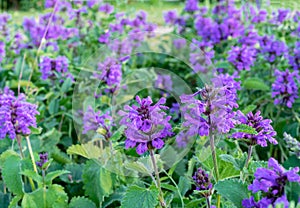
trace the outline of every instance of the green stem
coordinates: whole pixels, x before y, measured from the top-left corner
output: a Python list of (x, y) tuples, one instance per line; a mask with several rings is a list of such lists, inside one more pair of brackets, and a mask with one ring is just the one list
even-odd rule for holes
[(152, 148), (151, 150), (149, 150), (151, 158), (152, 163), (155, 173), (156, 179), (156, 183), (157, 187), (159, 190), (159, 197), (160, 203), (162, 207), (166, 207), (166, 206), (163, 195), (161, 188), (159, 175), (158, 170), (156, 164), (155, 158), (154, 156), (154, 152)]
[(206, 199), (207, 207), (210, 208), (211, 207), (209, 197), (206, 197)]
[(247, 169), (251, 158), (253, 147), (253, 145), (250, 145), (248, 148), (248, 154), (247, 159), (245, 165), (245, 166)]
[(30, 153), (31, 159), (33, 166), (35, 172), (38, 173), (34, 157), (30, 141), (29, 136), (26, 136), (27, 144), (29, 152)]
[[(16, 139), (17, 137), (17, 142), (19, 147), (20, 153), (21, 158), (24, 159), (24, 155), (22, 149), (21, 141), (21, 137), (22, 136), (18, 135), (17, 135)], [(35, 190), (35, 186), (33, 180), (32, 179), (28, 177), (29, 182), (32, 190), (33, 192)]]

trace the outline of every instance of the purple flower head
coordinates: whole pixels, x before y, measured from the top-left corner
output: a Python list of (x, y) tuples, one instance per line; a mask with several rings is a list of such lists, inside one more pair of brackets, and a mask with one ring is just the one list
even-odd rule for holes
[(257, 32), (253, 27), (249, 27), (247, 32), (246, 30), (240, 39), (239, 42), (244, 45), (249, 46), (255, 46), (259, 41), (260, 37)]
[(240, 125), (241, 124), (246, 125), (251, 127), (257, 132), (254, 134), (242, 132), (236, 132), (232, 134), (232, 137), (238, 139), (244, 139), (251, 145), (255, 145), (257, 144), (263, 147), (267, 147), (267, 141), (268, 141), (273, 144), (277, 144), (276, 138), (272, 138), (276, 135), (276, 133), (271, 125), (272, 120), (268, 119), (264, 119), (260, 114), (260, 110), (254, 114), (251, 112), (249, 113), (245, 116), (241, 111), (237, 111), (237, 119)]
[(266, 21), (267, 15), (267, 11), (265, 10), (259, 10), (257, 14), (252, 18), (251, 22), (254, 23), (260, 23)]
[(292, 108), (292, 106), (295, 101), (299, 96), (298, 95), (298, 87), (296, 82), (295, 79), (298, 80), (300, 79), (299, 72), (297, 71), (290, 72), (287, 68), (286, 71), (283, 71), (275, 70), (276, 81), (272, 84), (272, 98), (275, 98), (274, 103), (276, 105), (281, 104), (285, 105), (290, 108)]
[(287, 19), (290, 12), (290, 10), (288, 9), (278, 9), (278, 15), (276, 19), (277, 22), (281, 23)]
[(10, 88), (5, 88), (3, 92), (0, 91), (0, 139), (4, 139), (8, 135), (11, 139), (15, 139), (17, 134), (24, 135), (29, 135), (31, 132), (30, 127), (36, 127), (36, 115), (39, 115), (39, 112), (37, 110), (37, 105), (26, 102), (25, 95), (21, 94), (17, 97), (14, 96), (14, 92), (9, 89)]
[[(23, 33), (17, 33), (14, 35), (14, 39), (10, 48), (12, 50), (17, 54), (19, 54), (21, 50), (24, 46), (24, 38), (22, 34)], [(1, 48), (0, 50), (0, 55), (1, 53)], [(0, 44), (1, 46), (1, 42)], [(0, 59), (1, 61), (1, 57)]]
[(163, 105), (166, 101), (166, 98), (161, 98), (157, 103), (153, 105), (152, 99), (149, 97), (141, 99), (139, 96), (136, 96), (136, 100), (139, 105), (135, 105), (129, 106), (127, 104), (124, 108), (125, 111), (119, 111), (119, 115), (123, 117), (119, 123), (126, 126), (125, 135), (126, 136), (125, 147), (126, 149), (131, 148), (137, 146), (136, 150), (139, 155), (143, 154), (149, 149), (154, 149), (152, 148), (160, 149), (163, 147), (164, 143), (163, 139), (167, 137), (172, 135), (172, 127), (169, 122), (171, 118), (163, 111), (169, 108)]
[(5, 43), (1, 41), (0, 42), (0, 64), (5, 57), (6, 55), (5, 47)]
[[(187, 138), (192, 137), (196, 135), (202, 136), (206, 136), (209, 134), (209, 130), (214, 131), (221, 133), (228, 133), (234, 126), (236, 122), (234, 118), (233, 108), (238, 108), (236, 91), (240, 88), (240, 83), (234, 80), (235, 76), (226, 75), (220, 74), (221, 75), (216, 75), (214, 79), (212, 79), (212, 86), (206, 86), (202, 89), (195, 93), (191, 95), (184, 95), (180, 96), (181, 102), (185, 104), (182, 110), (184, 118), (183, 126), (187, 129), (177, 135), (176, 139), (179, 146), (185, 146)], [(194, 98), (199, 95), (201, 96), (201, 100)]]
[(99, 111), (97, 112), (95, 112), (91, 106), (88, 106), (87, 110), (84, 114), (83, 121), (83, 134), (86, 134), (91, 131), (100, 133), (107, 141), (111, 136), (112, 135), (111, 130), (111, 129), (113, 125), (113, 121), (111, 115), (110, 117), (109, 112), (107, 112), (104, 114)]
[(293, 51), (294, 52), (293, 54), (289, 56), (289, 63), (293, 68), (295, 70), (299, 70), (300, 68), (300, 42), (296, 42), (295, 47)]
[(212, 194), (212, 190), (213, 186), (209, 178), (209, 175), (201, 168), (199, 168), (194, 174), (192, 178), (196, 186), (196, 190), (199, 191), (206, 191), (208, 192), (203, 192), (203, 197), (208, 197)]
[(158, 74), (157, 77), (155, 84), (155, 87), (158, 88), (162, 89), (169, 92), (172, 91), (172, 79), (170, 75), (166, 74)]
[(9, 34), (10, 36), (10, 32), (9, 29), (8, 24), (11, 19), (11, 15), (6, 13), (2, 13), (4, 14), (0, 14), (0, 35), (1, 35), (8, 40), (10, 39)]
[(114, 11), (114, 7), (111, 5), (107, 3), (104, 4), (99, 7), (99, 11), (104, 12), (106, 14), (110, 14)]
[(87, 3), (88, 8), (93, 8), (95, 4), (99, 3), (101, 0), (88, 0)]
[(264, 55), (265, 59), (269, 61), (269, 62), (273, 62), (277, 59), (275, 58), (278, 57), (285, 56), (287, 51), (287, 47), (285, 43), (280, 41), (275, 40), (274, 36), (263, 36), (259, 41), (260, 43), (261, 53)]
[(194, 39), (193, 38), (192, 43), (190, 46), (191, 51), (190, 56), (190, 62), (193, 67), (194, 72), (200, 72), (207, 73), (207, 66), (209, 66), (211, 64), (211, 60), (214, 56), (214, 51), (215, 50), (211, 49), (210, 45), (202, 41), (203, 42), (201, 42)]
[(176, 20), (177, 20), (178, 16), (177, 12), (175, 10), (171, 10), (164, 13), (164, 19), (167, 24), (171, 24), (171, 25), (175, 24)]
[(130, 25), (135, 28), (139, 28), (141, 26), (146, 24), (147, 17), (147, 13), (144, 11), (142, 10), (138, 12), (135, 18), (131, 21)]
[(42, 57), (42, 59), (39, 65), (41, 73), (42, 73), (42, 79), (44, 80), (48, 79), (48, 78), (53, 80), (57, 78), (59, 78), (61, 82), (66, 78), (74, 79), (71, 73), (69, 73), (68, 68), (68, 60), (67, 58), (63, 56), (60, 56), (56, 58)]
[(267, 207), (271, 204), (273, 208), (276, 204), (283, 203), (285, 208), (289, 208), (289, 203), (287, 200), (285, 192), (285, 185), (289, 182), (295, 182), (300, 183), (300, 176), (298, 175), (299, 167), (296, 167), (288, 171), (283, 168), (274, 158), (270, 158), (268, 162), (268, 168), (258, 168), (254, 175), (255, 178), (252, 184), (247, 187), (254, 193), (261, 192), (263, 197), (256, 203), (253, 197), (248, 199), (244, 199), (242, 203), (244, 207), (248, 208), (257, 207)]
[(95, 74), (94, 72), (94, 76), (99, 79), (105, 84), (108, 86), (107, 91), (111, 92), (109, 93), (113, 93), (119, 88), (122, 78), (122, 67), (121, 63), (117, 60), (113, 58), (108, 58), (110, 57), (106, 58), (104, 62), (98, 64), (98, 70)]
[(40, 153), (39, 156), (39, 161), (36, 162), (37, 166), (41, 168), (42, 168), (45, 163), (48, 162), (48, 153), (46, 152), (44, 153)]
[(108, 31), (107, 33), (105, 33), (101, 35), (100, 36), (98, 40), (100, 43), (108, 44), (107, 43), (109, 42), (110, 34)]
[(176, 122), (180, 119), (181, 115), (180, 110), (180, 104), (178, 103), (172, 103), (172, 105), (170, 109), (170, 114), (172, 115), (172, 119), (175, 123)]
[(256, 52), (255, 48), (246, 46), (246, 45), (241, 46), (243, 47), (232, 47), (232, 49), (228, 52), (229, 56), (228, 57), (228, 61), (232, 63), (235, 67), (235, 69), (239, 71), (246, 70), (250, 70), (250, 67), (253, 66), (254, 62), (256, 58)]
[(198, 4), (198, 0), (187, 0), (185, 6), (185, 11), (190, 12), (194, 12), (198, 10), (199, 10)]

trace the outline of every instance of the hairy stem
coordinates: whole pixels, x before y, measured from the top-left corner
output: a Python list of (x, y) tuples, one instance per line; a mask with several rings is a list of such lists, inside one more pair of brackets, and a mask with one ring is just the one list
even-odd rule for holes
[(248, 153), (247, 160), (246, 161), (245, 166), (247, 169), (251, 158), (253, 149), (253, 145), (250, 145), (248, 148)]
[(36, 164), (33, 153), (30, 141), (29, 136), (26, 136), (27, 144), (31, 159), (33, 166), (35, 172), (38, 173), (37, 169)]
[(150, 151), (150, 154), (153, 167), (155, 172), (156, 180), (157, 187), (159, 190), (159, 197), (160, 203), (162, 207), (166, 207), (166, 206), (163, 195), (161, 188), (159, 175), (158, 170), (156, 163), (156, 161), (154, 156), (154, 152), (152, 149), (148, 151)]
[(211, 207), (210, 202), (210, 201), (209, 197), (206, 197), (206, 199), (207, 207), (210, 208)]

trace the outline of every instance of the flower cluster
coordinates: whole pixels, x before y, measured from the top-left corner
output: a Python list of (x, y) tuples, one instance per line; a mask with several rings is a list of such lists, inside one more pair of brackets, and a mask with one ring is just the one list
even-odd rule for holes
[(0, 92), (0, 139), (4, 139), (8, 135), (11, 139), (15, 139), (17, 134), (24, 135), (29, 135), (31, 132), (30, 127), (36, 127), (36, 117), (34, 117), (40, 113), (37, 110), (37, 106), (33, 104), (26, 102), (25, 95), (21, 94), (17, 97), (14, 96), (14, 92), (8, 88), (4, 88), (3, 92)]
[(293, 54), (289, 56), (289, 63), (293, 68), (295, 70), (299, 70), (300, 68), (300, 42), (296, 42), (295, 47), (293, 52), (294, 52)]
[(257, 144), (263, 147), (267, 146), (267, 141), (268, 141), (273, 144), (277, 144), (276, 138), (272, 138), (276, 135), (276, 133), (270, 123), (273, 122), (269, 119), (265, 119), (260, 115), (260, 111), (258, 111), (254, 114), (251, 112), (249, 113), (245, 116), (241, 111), (237, 111), (236, 117), (240, 124), (246, 125), (252, 127), (256, 132), (254, 133), (236, 132), (232, 134), (232, 137), (236, 139), (244, 139), (251, 145), (255, 145)]
[(0, 42), (0, 62), (2, 62), (2, 61), (5, 57), (6, 53), (5, 48), (5, 43), (1, 41)]
[(98, 63), (98, 67), (96, 72), (94, 73), (94, 77), (95, 77), (100, 80), (101, 80), (102, 84), (108, 85), (107, 86), (106, 92), (113, 93), (117, 90), (119, 89), (121, 83), (122, 77), (122, 66), (120, 62), (116, 59), (108, 57), (102, 63)]
[(256, 58), (256, 51), (254, 48), (244, 45), (241, 47), (232, 47), (232, 49), (228, 52), (229, 56), (228, 57), (228, 61), (232, 63), (238, 71), (246, 70), (250, 70), (250, 67), (253, 66), (254, 62)]
[(199, 9), (198, 4), (198, 0), (187, 0), (185, 6), (185, 11), (190, 12), (194, 12), (198, 10)]
[(125, 111), (120, 111), (119, 115), (123, 117), (119, 123), (127, 127), (125, 131), (126, 138), (125, 145), (126, 149), (135, 147), (137, 144), (136, 152), (140, 155), (144, 153), (149, 149), (154, 149), (152, 148), (160, 149), (163, 147), (164, 143), (163, 139), (167, 137), (172, 135), (172, 127), (169, 122), (171, 118), (163, 111), (169, 108), (163, 105), (166, 101), (166, 98), (161, 98), (157, 103), (153, 105), (152, 99), (149, 97), (141, 99), (139, 96), (136, 96), (136, 100), (139, 106), (135, 105), (131, 106), (127, 105), (124, 108)]
[[(231, 76), (227, 74), (219, 74), (221, 75), (216, 75), (216, 77), (212, 79), (212, 86), (207, 86), (195, 93), (191, 95), (181, 95), (181, 102), (185, 104), (182, 109), (184, 118), (183, 126), (188, 129), (181, 132), (177, 135), (176, 140), (179, 146), (185, 146), (189, 138), (196, 135), (205, 136), (209, 135), (209, 130), (214, 131), (221, 133), (227, 133), (232, 128), (233, 128), (236, 122), (234, 118), (234, 114), (233, 109), (238, 107), (237, 100), (237, 90), (240, 89), (240, 83), (234, 80), (235, 76)], [(194, 98), (199, 95), (201, 96), (201, 100)]]
[(2, 13), (4, 14), (0, 14), (0, 36), (4, 37), (5, 39), (9, 39), (10, 32), (8, 26), (7, 28), (8, 24), (8, 23), (11, 19), (11, 15), (10, 15), (6, 13)]
[(286, 71), (283, 71), (275, 70), (276, 81), (272, 84), (272, 98), (275, 98), (274, 103), (276, 105), (281, 104), (285, 105), (290, 108), (292, 108), (292, 106), (295, 101), (299, 96), (298, 95), (298, 87), (296, 82), (295, 79), (299, 81), (300, 77), (297, 71), (290, 72), (287, 68)]
[(42, 168), (44, 164), (48, 162), (48, 153), (46, 152), (44, 153), (40, 153), (39, 156), (39, 161), (36, 162), (37, 166), (41, 168)]
[(287, 149), (288, 147), (290, 151), (291, 152), (297, 156), (299, 159), (300, 157), (300, 142), (295, 138), (294, 138), (290, 135), (285, 132), (284, 131), (283, 137), (284, 135), (284, 139), (287, 145)]
[(194, 173), (193, 177), (192, 177), (196, 186), (196, 190), (199, 191), (208, 191), (201, 194), (205, 197), (209, 197), (212, 193), (213, 184), (211, 182), (209, 178), (209, 176), (202, 168), (198, 168), (198, 170)]
[(264, 56), (266, 60), (272, 63), (276, 60), (277, 57), (285, 56), (287, 51), (287, 47), (285, 43), (281, 41), (275, 40), (274, 36), (264, 36), (259, 39), (260, 46), (260, 51)]
[(268, 168), (258, 168), (254, 175), (255, 178), (252, 184), (247, 187), (254, 193), (261, 192), (263, 197), (259, 201), (255, 201), (253, 196), (248, 199), (244, 199), (242, 203), (245, 208), (267, 207), (271, 204), (273, 208), (277, 204), (283, 203), (285, 208), (288, 208), (289, 206), (285, 192), (285, 185), (289, 182), (296, 182), (300, 183), (300, 176), (298, 175), (299, 167), (296, 167), (292, 169), (287, 171), (280, 165), (278, 163), (273, 157), (268, 160)]
[(111, 116), (110, 117), (109, 112), (104, 113), (104, 114), (99, 111), (97, 112), (95, 112), (91, 106), (88, 106), (87, 110), (84, 114), (83, 121), (83, 134), (87, 134), (90, 130), (91, 131), (97, 132), (103, 135), (106, 140), (107, 140), (112, 136), (111, 129), (113, 125), (113, 120)]
[(59, 78), (61, 82), (66, 78), (70, 78), (73, 79), (73, 78), (72, 74), (68, 71), (68, 60), (67, 58), (63, 56), (59, 56), (56, 58), (50, 58), (46, 56), (44, 58), (43, 56), (39, 65), (42, 76), (40, 77), (44, 80), (49, 79), (55, 80), (53, 79)]

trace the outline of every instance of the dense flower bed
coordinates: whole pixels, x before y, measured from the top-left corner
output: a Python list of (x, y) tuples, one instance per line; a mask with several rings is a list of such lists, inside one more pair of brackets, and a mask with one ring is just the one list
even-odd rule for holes
[[(121, 12), (111, 4), (94, 0), (83, 1), (45, 0), (45, 10), (39, 17), (24, 17), (22, 25), (16, 24), (9, 14), (1, 13), (0, 18), (0, 156), (1, 177), (0, 204), (4, 207), (76, 207), (80, 208), (105, 207), (141, 208), (164, 207), (237, 207), (254, 208), (300, 206), (300, 177), (299, 173), (300, 155), (300, 89), (300, 12), (282, 8), (273, 10), (249, 3), (245, 3), (238, 7), (231, 1), (221, 1), (217, 4), (206, 8), (196, 0), (187, 0), (183, 11), (170, 10), (161, 14), (165, 26), (158, 26), (148, 21), (146, 11)], [(172, 32), (161, 32), (162, 27), (170, 27)]]

